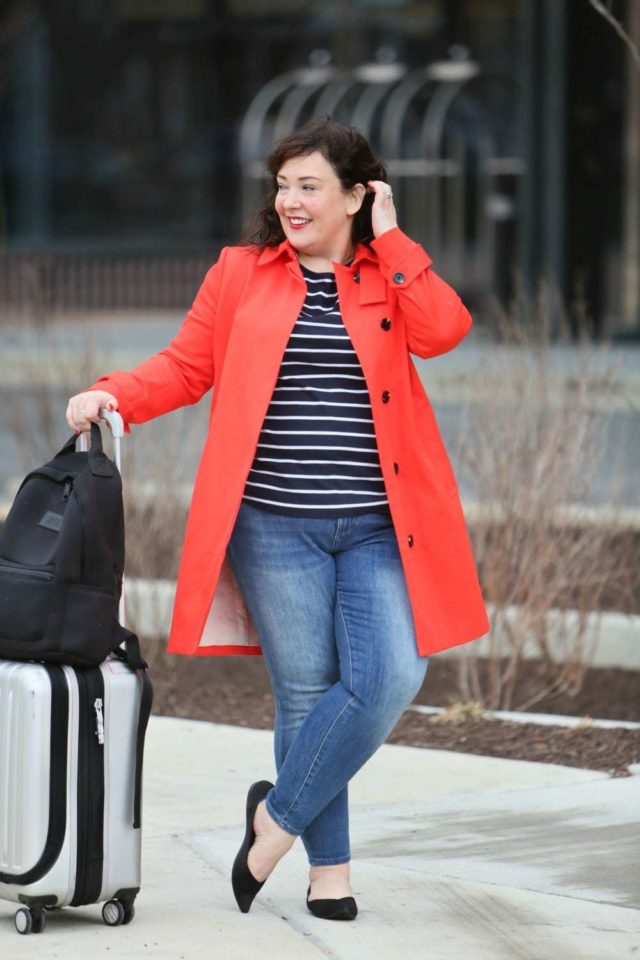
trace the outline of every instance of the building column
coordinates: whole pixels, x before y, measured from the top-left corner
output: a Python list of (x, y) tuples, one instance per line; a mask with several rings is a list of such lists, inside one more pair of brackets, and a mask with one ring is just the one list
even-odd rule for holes
[[(626, 333), (640, 334), (640, 66), (628, 50), (626, 69), (627, 77), (627, 89), (624, 125), (624, 158), (623, 221), (622, 275), (622, 330)], [(636, 48), (640, 50), (640, 4), (635, 0), (627, 0), (627, 31)]]
[(10, 174), (15, 186), (13, 193), (13, 217), (20, 230), (14, 235), (18, 243), (32, 246), (45, 244), (51, 239), (53, 223), (51, 204), (51, 148), (50, 53), (46, 23), (34, 8), (33, 14), (26, 22), (24, 31), (18, 39), (9, 69), (12, 87), (11, 108), (13, 126)]
[(565, 174), (566, 146), (566, 0), (521, 0), (519, 24), (518, 84), (520, 93), (519, 147), (526, 166), (520, 185), (520, 235), (518, 245), (518, 267), (525, 291), (531, 297), (536, 297), (541, 281), (547, 285), (552, 295), (550, 302), (552, 332), (557, 328), (562, 301), (567, 296), (566, 242), (565, 226), (566, 208), (566, 181)]

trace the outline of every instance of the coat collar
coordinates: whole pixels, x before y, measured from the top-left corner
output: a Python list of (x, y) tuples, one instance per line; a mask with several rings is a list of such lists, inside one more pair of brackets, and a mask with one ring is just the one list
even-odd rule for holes
[[(271, 263), (280, 258), (290, 262), (297, 261), (297, 256), (295, 250), (287, 238), (277, 246), (273, 247), (265, 247), (258, 257), (258, 265), (261, 266)], [(348, 268), (353, 268), (360, 263), (365, 260), (377, 262), (377, 256), (375, 252), (364, 244), (360, 242), (356, 247), (354, 257)]]

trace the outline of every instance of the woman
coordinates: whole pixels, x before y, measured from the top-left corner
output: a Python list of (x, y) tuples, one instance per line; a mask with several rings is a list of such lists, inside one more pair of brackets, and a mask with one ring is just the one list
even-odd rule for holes
[(326, 919), (354, 919), (358, 910), (349, 884), (348, 782), (384, 741), (423, 683), (429, 654), (474, 639), (489, 628), (455, 480), (431, 408), (409, 355), (431, 357), (452, 349), (468, 332), (472, 319), (454, 291), (432, 270), (429, 255), (400, 230), (385, 169), (360, 133), (330, 120), (310, 123), (275, 146), (267, 161), (272, 183), (254, 235), (242, 246), (225, 248), (205, 278), (187, 318), (170, 346), (128, 373), (114, 372), (68, 402), (67, 419), (76, 431), (87, 431), (103, 406), (119, 409), (127, 423), (139, 423), (198, 399), (214, 385), (209, 433), (195, 483), (178, 583), (168, 652), (196, 655), (263, 653), (274, 693), (276, 782), (253, 783), (246, 800), (246, 833), (232, 870), (232, 888), (244, 913), (278, 861), (301, 835), (310, 864), (307, 904), (312, 913)]

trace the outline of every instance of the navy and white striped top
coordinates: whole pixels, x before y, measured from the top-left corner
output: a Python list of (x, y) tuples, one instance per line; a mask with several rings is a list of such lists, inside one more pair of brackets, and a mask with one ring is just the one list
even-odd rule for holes
[(281, 514), (312, 517), (336, 517), (372, 512), (388, 512), (388, 502), (378, 454), (369, 395), (362, 369), (341, 318), (334, 273), (315, 273), (302, 267), (307, 286), (307, 296), (284, 353), (279, 374), (265, 418), (243, 496), (253, 506)]

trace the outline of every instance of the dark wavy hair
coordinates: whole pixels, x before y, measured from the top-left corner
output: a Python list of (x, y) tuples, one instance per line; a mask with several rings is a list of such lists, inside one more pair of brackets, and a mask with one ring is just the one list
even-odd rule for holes
[[(289, 136), (282, 139), (273, 147), (266, 160), (266, 167), (271, 179), (262, 208), (243, 234), (242, 242), (262, 249), (279, 245), (286, 238), (274, 206), (277, 193), (277, 174), (288, 160), (319, 151), (331, 165), (340, 181), (343, 190), (348, 191), (357, 183), (367, 184), (369, 180), (388, 181), (385, 166), (375, 155), (365, 137), (355, 128), (346, 126), (328, 118), (308, 122)], [(370, 215), (375, 195), (367, 191), (360, 209), (354, 217), (352, 225), (352, 241), (354, 246), (360, 242), (368, 245), (374, 237)]]

